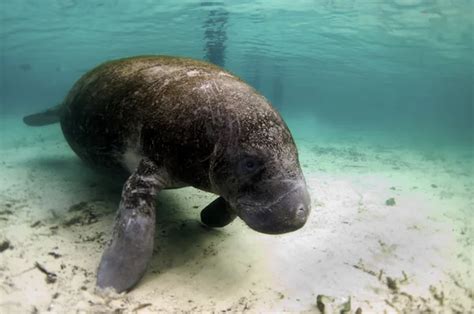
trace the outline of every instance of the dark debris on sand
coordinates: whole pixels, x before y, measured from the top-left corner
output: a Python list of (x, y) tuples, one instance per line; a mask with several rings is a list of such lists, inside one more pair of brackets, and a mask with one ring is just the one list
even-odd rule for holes
[(63, 223), (63, 227), (69, 227), (75, 225), (83, 226), (93, 224), (99, 221), (99, 218), (107, 214), (103, 207), (99, 206), (99, 202), (80, 202), (71, 206), (68, 211), (68, 216)]
[(0, 242), (0, 253), (8, 249), (12, 249), (13, 247), (12, 248), (11, 244), (9, 240), (4, 240)]
[[(467, 313), (471, 309), (467, 309), (460, 300), (460, 296), (465, 292), (464, 296), (473, 301), (472, 291), (468, 289), (462, 289), (465, 291), (457, 291), (457, 293), (450, 293), (449, 297), (441, 287), (430, 286), (429, 291), (432, 297), (423, 297), (410, 294), (404, 290), (404, 285), (408, 284), (410, 279), (404, 270), (401, 277), (393, 277), (386, 276), (384, 269), (377, 272), (366, 267), (361, 260), (359, 263), (351, 266), (372, 276), (376, 277), (379, 282), (389, 289), (381, 292), (386, 294), (384, 302), (398, 313), (443, 313), (447, 312), (454, 313)], [(463, 288), (462, 283), (456, 286)]]

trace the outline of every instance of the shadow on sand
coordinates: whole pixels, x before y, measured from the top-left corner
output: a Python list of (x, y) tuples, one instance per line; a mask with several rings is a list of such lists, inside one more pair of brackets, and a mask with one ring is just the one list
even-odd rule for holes
[[(160, 274), (178, 268), (183, 280), (200, 272), (207, 264), (212, 263), (212, 268), (221, 276), (228, 273), (231, 277), (232, 268), (224, 262), (216, 248), (228, 238), (229, 234), (223, 230), (205, 228), (200, 222), (200, 211), (216, 197), (190, 188), (174, 190), (165, 190), (160, 192), (157, 198), (155, 249), (153, 257), (146, 274), (140, 285), (145, 282), (159, 280)], [(113, 227), (113, 221), (120, 198), (121, 189), (126, 177), (118, 175), (92, 169), (76, 158), (70, 157), (59, 157), (55, 158), (35, 158), (23, 166), (30, 168), (33, 175), (38, 177), (51, 176), (47, 181), (50, 186), (48, 190), (54, 190), (56, 185), (62, 185), (65, 189), (56, 193), (72, 193), (67, 199), (75, 199), (74, 203), (65, 205), (68, 210), (62, 215), (53, 218), (50, 223), (63, 226), (72, 241), (77, 241), (79, 232), (82, 238), (93, 237), (97, 232), (97, 227), (93, 224), (100, 223), (110, 229), (104, 230), (104, 234), (109, 234)], [(72, 227), (67, 223), (77, 216), (84, 216)], [(218, 279), (209, 277), (211, 287)], [(90, 221), (91, 211), (94, 219)], [(104, 236), (104, 240), (108, 241), (108, 236)], [(51, 182), (53, 179), (60, 182)], [(98, 262), (101, 256), (97, 256)]]

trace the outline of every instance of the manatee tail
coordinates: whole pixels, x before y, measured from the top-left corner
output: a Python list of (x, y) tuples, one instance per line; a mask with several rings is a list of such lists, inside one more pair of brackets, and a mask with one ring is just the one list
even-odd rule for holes
[(26, 116), (23, 118), (23, 122), (28, 125), (31, 126), (43, 126), (51, 124), (57, 123), (60, 121), (60, 117), (61, 105), (56, 105), (58, 106), (53, 107), (41, 112)]

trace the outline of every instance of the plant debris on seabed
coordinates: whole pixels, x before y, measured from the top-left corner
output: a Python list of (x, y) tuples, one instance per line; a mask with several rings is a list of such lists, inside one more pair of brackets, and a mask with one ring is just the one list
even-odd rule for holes
[(11, 244), (9, 240), (4, 240), (0, 242), (0, 253), (8, 249), (11, 249), (12, 248)]
[[(403, 285), (409, 283), (409, 278), (405, 271), (402, 271), (402, 277), (397, 278), (395, 277), (386, 276), (383, 269), (377, 272), (366, 267), (361, 260), (353, 267), (377, 278), (379, 282), (386, 286), (389, 290), (385, 290), (386, 296), (385, 303), (399, 313), (442, 313), (446, 312), (457, 313), (473, 313), (474, 307), (466, 308), (459, 300), (457, 296), (453, 295), (448, 299), (442, 289), (430, 285), (429, 290), (431, 297), (426, 298), (412, 295), (403, 290)], [(455, 284), (463, 290), (465, 298), (470, 299), (472, 305), (474, 301), (474, 294), (472, 290), (465, 287), (456, 280), (452, 278)], [(336, 313), (336, 311), (328, 312), (324, 303), (324, 296), (318, 296), (318, 301), (317, 306), (321, 313)], [(333, 309), (340, 313), (350, 313), (342, 311), (346, 308), (340, 306)], [(358, 308), (355, 313), (362, 313), (362, 309)], [(350, 309), (350, 299), (345, 304), (349, 301), (349, 311)], [(334, 302), (334, 298), (328, 300)]]
[(50, 284), (56, 282), (57, 278), (57, 275), (54, 273), (47, 270), (46, 269), (46, 268), (37, 262), (35, 262), (35, 267), (39, 270), (46, 275), (46, 279), (45, 277), (46, 283)]
[(93, 224), (98, 222), (99, 218), (107, 214), (106, 212), (99, 210), (101, 209), (96, 202), (81, 202), (70, 206), (68, 212), (68, 216), (64, 222), (63, 221), (63, 226), (68, 227), (75, 225), (83, 226)]
[[(336, 313), (347, 314), (351, 313), (351, 299), (350, 295), (347, 299), (343, 298), (339, 298), (322, 295), (318, 295), (316, 301), (316, 305), (319, 311), (324, 314), (328, 313)], [(357, 308), (355, 311), (356, 314), (361, 314), (362, 312), (361, 308)]]
[(394, 198), (390, 198), (386, 200), (385, 205), (390, 206), (392, 206), (396, 205), (395, 199)]

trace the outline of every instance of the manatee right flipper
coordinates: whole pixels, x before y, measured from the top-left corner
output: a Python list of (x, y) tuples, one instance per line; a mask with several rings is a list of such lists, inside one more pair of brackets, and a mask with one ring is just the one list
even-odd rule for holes
[(60, 121), (60, 116), (61, 112), (62, 104), (61, 104), (54, 107), (48, 109), (44, 111), (34, 114), (29, 115), (24, 117), (23, 120), (24, 123), (30, 126), (42, 126), (56, 123)]
[(118, 212), (115, 223), (112, 241), (102, 256), (97, 275), (97, 287), (104, 289), (110, 287), (119, 293), (130, 290), (142, 277), (152, 256), (155, 232), (155, 196), (164, 186), (164, 180), (159, 175), (159, 169), (153, 162), (147, 159), (143, 159), (133, 174), (129, 177), (124, 186)]
[(236, 217), (236, 215), (231, 208), (227, 201), (223, 198), (219, 197), (204, 208), (201, 212), (201, 222), (210, 227), (215, 228), (223, 227), (227, 225), (233, 221)]

